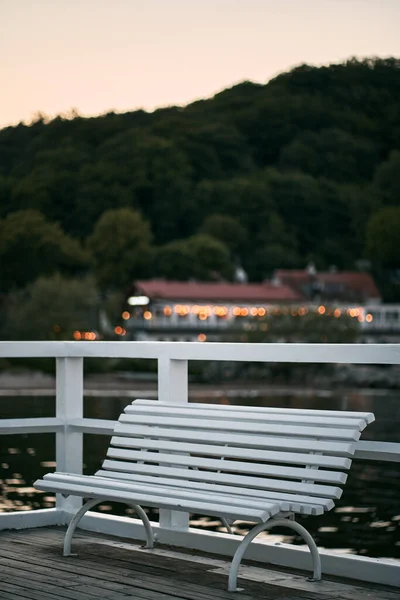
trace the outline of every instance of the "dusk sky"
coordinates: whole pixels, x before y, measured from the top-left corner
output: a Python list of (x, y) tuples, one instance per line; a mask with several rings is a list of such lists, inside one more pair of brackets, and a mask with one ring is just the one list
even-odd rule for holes
[(245, 79), (264, 83), (277, 74), (303, 62), (319, 65), (341, 61), (352, 56), (400, 56), (400, 0), (0, 0), (0, 48), (1, 62), (0, 127), (30, 120), (39, 111), (51, 116), (76, 108), (82, 115), (95, 115), (113, 110), (125, 111), (143, 108), (149, 110), (170, 104), (186, 104), (196, 99), (207, 97)]

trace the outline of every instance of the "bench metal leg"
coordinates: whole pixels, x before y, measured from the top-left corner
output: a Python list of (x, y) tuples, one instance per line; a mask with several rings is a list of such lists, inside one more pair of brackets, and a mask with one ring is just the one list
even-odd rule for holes
[(233, 531), (231, 526), (233, 523), (233, 521), (230, 522), (227, 518), (223, 517), (221, 517), (221, 520), (226, 529), (227, 529), (228, 533), (233, 535)]
[[(70, 522), (65, 535), (64, 542), (63, 555), (67, 557), (70, 556), (77, 556), (77, 554), (71, 553), (71, 549), (72, 537), (79, 522), (86, 512), (90, 510), (95, 506), (107, 500), (107, 498), (100, 499), (96, 498), (87, 501), (76, 513)], [(139, 505), (128, 503), (133, 507), (143, 523), (146, 534), (146, 545), (142, 547), (150, 549), (154, 547), (154, 537), (150, 522), (144, 510)]]
[(237, 591), (237, 577), (241, 561), (248, 547), (253, 539), (260, 533), (276, 526), (280, 526), (287, 527), (292, 529), (301, 535), (309, 547), (312, 558), (313, 566), (313, 576), (308, 581), (317, 581), (321, 580), (321, 563), (318, 549), (313, 538), (305, 528), (295, 521), (287, 519), (272, 519), (266, 523), (261, 523), (255, 526), (244, 538), (236, 551), (230, 567), (228, 586), (228, 591), (234, 592)]

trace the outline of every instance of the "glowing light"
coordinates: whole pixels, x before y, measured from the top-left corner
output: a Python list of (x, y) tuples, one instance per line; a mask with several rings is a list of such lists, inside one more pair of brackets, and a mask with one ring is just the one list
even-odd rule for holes
[(373, 321), (373, 315), (369, 313), (368, 313), (365, 318), (365, 320), (369, 323)]
[(120, 335), (123, 336), (125, 336), (126, 335), (126, 331), (123, 327)]
[(267, 311), (263, 308), (258, 308), (257, 312), (258, 316), (265, 316), (266, 312)]
[(205, 320), (209, 317), (208, 316), (206, 313), (202, 312), (203, 313), (199, 313), (199, 319), (201, 320)]
[(335, 318), (339, 318), (341, 315), (341, 310), (337, 308), (337, 309), (334, 310), (333, 315)]
[(246, 308), (242, 308), (240, 311), (240, 315), (243, 317), (248, 315), (249, 314), (249, 310)]
[(145, 305), (149, 304), (150, 300), (147, 296), (130, 296), (127, 301), (129, 305), (134, 306), (138, 306)]
[(129, 312), (128, 311), (124, 311), (122, 314), (122, 318), (125, 320), (128, 320), (130, 317), (131, 316)]
[(241, 312), (241, 309), (238, 307), (234, 307), (232, 312), (233, 312), (234, 317), (235, 316), (240, 316)]
[(318, 313), (322, 315), (326, 312), (326, 310), (325, 306), (322, 305), (318, 307)]
[(257, 308), (254, 307), (250, 309), (250, 314), (253, 316), (257, 316), (258, 312)]
[(75, 340), (81, 340), (81, 336), (82, 337), (80, 332), (76, 330), (75, 332), (74, 330), (73, 336)]
[(170, 306), (166, 306), (165, 308), (164, 306), (163, 312), (165, 316), (170, 316), (172, 313), (172, 308)]
[(149, 311), (145, 311), (143, 315), (144, 319), (147, 320), (151, 320), (152, 318), (152, 313)]
[(117, 335), (121, 335), (123, 330), (123, 328), (119, 326), (116, 326), (114, 330), (114, 331)]
[(203, 333), (202, 333), (198, 335), (197, 338), (199, 342), (205, 342), (206, 340), (206, 335)]
[(306, 315), (306, 309), (304, 307), (300, 307), (298, 310), (298, 314), (299, 316), (303, 316)]
[(364, 320), (364, 317), (361, 313), (358, 317), (358, 321), (361, 322), (365, 321)]

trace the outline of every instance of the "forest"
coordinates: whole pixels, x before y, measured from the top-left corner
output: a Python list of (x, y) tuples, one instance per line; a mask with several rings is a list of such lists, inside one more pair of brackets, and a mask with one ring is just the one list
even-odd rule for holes
[(124, 290), (137, 278), (163, 277), (168, 279), (231, 280), (236, 266), (243, 266), (251, 282), (267, 279), (275, 268), (303, 268), (312, 260), (319, 269), (371, 269), (388, 301), (399, 300), (400, 172), (400, 58), (370, 58), (322, 67), (302, 65), (269, 81), (266, 85), (245, 81), (212, 97), (183, 107), (169, 106), (150, 113), (142, 110), (120, 114), (112, 112), (90, 119), (73, 112), (50, 119), (39, 113), (31, 123), (0, 129), (0, 295), (3, 303), (17, 305), (21, 298), (35, 293), (35, 285), (61, 288), (64, 281), (96, 288), (99, 295)]

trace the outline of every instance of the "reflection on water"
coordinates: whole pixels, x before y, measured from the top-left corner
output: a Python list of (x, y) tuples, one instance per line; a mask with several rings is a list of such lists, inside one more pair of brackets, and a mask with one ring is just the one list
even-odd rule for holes
[[(342, 497), (336, 504), (335, 509), (320, 517), (297, 517), (314, 536), (319, 546), (368, 556), (400, 558), (400, 464), (371, 461), (354, 461)], [(54, 507), (55, 500), (53, 495), (35, 490), (32, 486), (34, 480), (55, 469), (55, 434), (50, 434), (0, 435), (0, 512)], [(262, 396), (255, 392), (231, 392), (218, 393), (215, 397), (201, 397), (201, 392), (196, 393), (195, 401), (295, 408), (312, 408), (336, 410), (344, 409), (375, 412), (376, 421), (363, 432), (362, 440), (372, 439), (381, 441), (400, 442), (400, 412), (399, 401), (395, 394), (348, 393), (344, 395), (326, 393), (310, 394), (290, 393), (270, 394)], [(24, 397), (12, 398), (0, 397), (0, 418), (37, 417), (54, 416), (54, 397)], [(116, 419), (130, 400), (122, 397), (98, 398), (92, 396), (85, 399), (85, 417)], [(90, 474), (99, 468), (107, 449), (109, 440), (107, 436), (84, 435), (84, 472)], [(193, 515), (192, 526), (205, 527), (218, 531), (225, 531), (218, 520)], [(120, 504), (108, 503), (99, 507), (100, 512), (132, 516), (133, 509)], [(272, 535), (294, 543), (301, 543), (300, 539), (284, 530), (273, 529)], [(243, 534), (246, 530), (246, 523), (236, 523), (236, 531)], [(156, 511), (149, 511), (152, 519), (157, 520)]]

